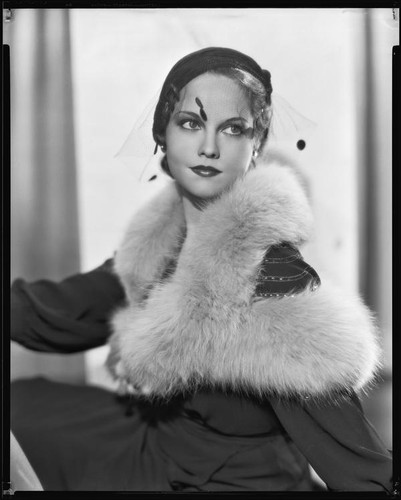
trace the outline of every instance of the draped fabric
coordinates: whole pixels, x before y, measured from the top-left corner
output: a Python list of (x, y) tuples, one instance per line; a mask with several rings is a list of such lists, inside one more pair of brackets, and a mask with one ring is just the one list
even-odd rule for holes
[[(387, 369), (391, 371), (392, 266), (392, 122), (392, 91), (396, 92), (396, 84), (392, 90), (392, 78), (384, 76), (392, 74), (392, 57), (391, 46), (399, 44), (398, 25), (390, 22), (391, 11), (382, 9), (368, 9), (365, 30), (367, 57), (366, 58), (366, 76), (365, 80), (366, 102), (364, 108), (365, 118), (365, 139), (364, 148), (361, 154), (363, 165), (359, 172), (361, 185), (364, 189), (361, 199), (363, 218), (361, 225), (361, 249), (360, 286), (367, 302), (378, 314), (383, 334)], [(394, 106), (394, 112), (398, 113)]]
[[(22, 277), (29, 280), (42, 278), (59, 279), (77, 271), (80, 265), (76, 168), (73, 117), (72, 83), (70, 51), (69, 14), (67, 9), (13, 9), (12, 21), (5, 23), (4, 42), (10, 46), (11, 127), (11, 279)], [(82, 380), (84, 367), (82, 355), (64, 360), (59, 357), (43, 357), (21, 350), (20, 346), (12, 345), (12, 375), (29, 375), (33, 372), (51, 375), (71, 380)]]
[(375, 397), (363, 398), (363, 404), (371, 419), (380, 423), (381, 431), (390, 445), (392, 437), (391, 427), (392, 345), (392, 112), (393, 92), (396, 92), (397, 85), (392, 88), (392, 66), (393, 62), (392, 47), (399, 44), (399, 24), (391, 9), (374, 9), (361, 9), (358, 15), (349, 13), (353, 22), (356, 40), (360, 49), (355, 56), (355, 75), (353, 83), (356, 115), (361, 126), (357, 135), (356, 153), (359, 213), (359, 223), (358, 227), (359, 243), (358, 251), (359, 259), (359, 290), (366, 302), (377, 315), (384, 352), (384, 366), (381, 375), (381, 382), (376, 391)]
[(72, 97), (72, 86), (68, 10), (49, 9), (16, 9), (14, 20), (8, 25), (8, 36), (10, 47), (11, 69), (11, 152), (12, 163), (11, 174), (12, 225), (11, 230), (12, 244), (11, 277), (23, 276), (27, 280), (45, 277), (59, 279), (77, 270), (79, 262), (77, 196)]

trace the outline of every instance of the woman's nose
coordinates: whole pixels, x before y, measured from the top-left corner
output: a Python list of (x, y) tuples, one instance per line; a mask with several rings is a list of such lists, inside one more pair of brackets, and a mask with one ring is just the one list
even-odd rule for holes
[(204, 156), (208, 158), (212, 158), (215, 159), (219, 158), (220, 154), (216, 136), (214, 133), (205, 133), (204, 137), (199, 149), (199, 156)]

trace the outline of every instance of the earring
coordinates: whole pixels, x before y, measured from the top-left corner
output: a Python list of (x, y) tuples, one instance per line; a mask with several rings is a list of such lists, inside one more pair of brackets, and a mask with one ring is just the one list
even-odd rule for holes
[(255, 150), (253, 150), (252, 155), (255, 159), (258, 155), (258, 152)]
[(161, 145), (160, 147), (162, 152), (165, 153), (167, 148), (166, 149), (166, 145)]

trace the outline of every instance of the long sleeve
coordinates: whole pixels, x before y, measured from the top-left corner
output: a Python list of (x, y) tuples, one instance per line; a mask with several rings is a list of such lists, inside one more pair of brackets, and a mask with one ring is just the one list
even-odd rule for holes
[(46, 352), (71, 353), (81, 351), (102, 345), (111, 333), (109, 322), (110, 313), (120, 304), (124, 301), (124, 291), (116, 276), (112, 271), (112, 262), (110, 258), (101, 266), (90, 272), (75, 275), (56, 283), (48, 280), (44, 280), (28, 283), (21, 279), (16, 279), (11, 288), (11, 339), (32, 350)]
[(273, 400), (271, 403), (284, 428), (319, 476), (326, 484), (330, 490), (343, 491), (392, 491), (392, 459), (391, 454), (386, 448), (370, 423), (365, 417), (360, 402), (355, 394), (351, 397), (335, 403), (321, 403), (307, 402), (303, 404)]

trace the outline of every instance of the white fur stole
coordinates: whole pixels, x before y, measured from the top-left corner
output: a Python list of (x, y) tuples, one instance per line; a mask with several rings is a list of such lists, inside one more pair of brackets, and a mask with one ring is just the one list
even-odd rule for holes
[[(181, 200), (174, 182), (133, 217), (115, 260), (115, 269), (125, 288), (128, 299), (127, 305), (116, 312), (112, 320), (114, 332), (111, 338), (112, 358), (121, 360), (122, 376), (151, 395), (166, 397), (202, 386), (217, 387), (262, 395), (301, 396), (321, 397), (343, 391), (359, 390), (372, 380), (379, 363), (379, 349), (372, 314), (357, 296), (346, 295), (325, 280), (316, 291), (306, 290), (291, 297), (255, 299), (254, 295), (256, 275), (267, 248), (284, 241), (299, 246), (309, 238), (312, 227), (312, 215), (305, 193), (292, 171), (284, 166), (268, 165), (250, 171), (203, 211), (196, 230), (185, 235), (185, 222)], [(168, 261), (179, 258), (173, 275), (161, 282), (161, 277)]]

